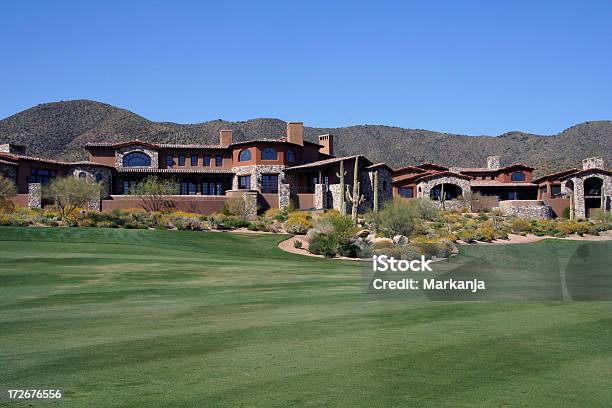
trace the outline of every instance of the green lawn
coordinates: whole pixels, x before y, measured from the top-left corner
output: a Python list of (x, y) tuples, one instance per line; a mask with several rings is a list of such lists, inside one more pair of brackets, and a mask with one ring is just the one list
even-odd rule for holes
[[(440, 301), (364, 295), (361, 286), (361, 268), (353, 263), (322, 260), (284, 253), (276, 248), (277, 236), (193, 232), (2, 227), (0, 233), (0, 388), (61, 388), (67, 396), (61, 403), (22, 402), (22, 406), (102, 407), (117, 406), (175, 407), (234, 406), (436, 406), (608, 406), (612, 404), (612, 302), (482, 301), (474, 302)], [(496, 275), (522, 278), (508, 281), (519, 294), (523, 283), (570, 263), (580, 243), (545, 241), (529, 245), (463, 247), (459, 256), (436, 267), (450, 271), (465, 265), (493, 269)]]

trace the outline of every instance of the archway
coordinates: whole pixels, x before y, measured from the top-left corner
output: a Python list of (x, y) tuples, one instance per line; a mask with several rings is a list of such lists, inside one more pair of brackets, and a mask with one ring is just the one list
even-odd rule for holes
[(584, 188), (585, 210), (585, 215), (590, 218), (591, 214), (591, 210), (601, 208), (602, 197), (601, 199), (603, 184), (603, 180), (597, 177), (590, 177), (584, 180)]
[(442, 186), (444, 186), (443, 191), (444, 189), (444, 196), (445, 200), (452, 200), (456, 199), (462, 195), (462, 188), (455, 184), (445, 183), (443, 184), (439, 184), (434, 186), (430, 191), (430, 198), (435, 201), (439, 200), (442, 193)]

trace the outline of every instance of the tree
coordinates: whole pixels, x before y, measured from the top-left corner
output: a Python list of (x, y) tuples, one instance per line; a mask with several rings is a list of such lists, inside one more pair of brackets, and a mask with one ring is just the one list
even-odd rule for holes
[(157, 176), (150, 175), (130, 190), (130, 194), (137, 195), (142, 201), (143, 208), (148, 211), (159, 211), (170, 206), (171, 204), (165, 196), (179, 193), (178, 192), (178, 183), (172, 179), (162, 179)]
[(74, 211), (78, 208), (83, 207), (93, 201), (100, 200), (102, 190), (100, 184), (87, 181), (71, 176), (53, 179), (49, 185), (43, 188), (43, 196), (47, 199), (52, 200), (60, 212), (61, 218), (64, 219), (71, 216)]
[(8, 178), (1, 174), (0, 175), (0, 209), (12, 209), (14, 206), (10, 199), (16, 195), (17, 191), (16, 187), (12, 180)]

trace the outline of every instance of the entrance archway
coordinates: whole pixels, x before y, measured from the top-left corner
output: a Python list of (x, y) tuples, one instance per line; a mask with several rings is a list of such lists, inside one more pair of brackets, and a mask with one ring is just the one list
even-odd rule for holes
[[(444, 194), (445, 200), (453, 200), (457, 198), (462, 195), (462, 189), (457, 185), (448, 183), (444, 183)], [(438, 184), (433, 187), (430, 191), (430, 198), (435, 201), (439, 201), (442, 191), (442, 184)]]
[(601, 208), (601, 197), (603, 186), (603, 180), (597, 177), (590, 177), (584, 180), (584, 188), (585, 210), (585, 215), (589, 218), (591, 215), (591, 210)]

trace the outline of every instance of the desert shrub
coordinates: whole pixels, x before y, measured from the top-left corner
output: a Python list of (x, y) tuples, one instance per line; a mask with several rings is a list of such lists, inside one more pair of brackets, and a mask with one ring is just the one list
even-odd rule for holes
[(336, 255), (337, 249), (337, 242), (330, 235), (318, 233), (313, 236), (309, 245), (309, 251), (314, 254), (323, 255), (326, 257), (332, 257)]
[(520, 218), (515, 218), (511, 223), (511, 231), (514, 233), (528, 232), (532, 230), (532, 226), (530, 222), (524, 219)]
[(372, 244), (372, 248), (375, 249), (380, 249), (391, 248), (395, 246), (392, 242), (384, 240), (380, 240), (373, 243)]
[(360, 249), (358, 246), (351, 242), (341, 242), (338, 244), (338, 248), (337, 250), (339, 254), (345, 257), (354, 258), (358, 257), (359, 255)]
[(205, 229), (203, 225), (201, 220), (197, 217), (189, 216), (176, 216), (174, 224), (178, 230), (183, 230), (200, 231)]
[(408, 201), (409, 204), (416, 207), (417, 213), (419, 218), (423, 220), (427, 220), (429, 221), (434, 220), (437, 216), (439, 212), (438, 208), (434, 204), (430, 199), (424, 198), (416, 198)]
[(225, 228), (233, 229), (240, 228), (247, 228), (252, 224), (248, 221), (234, 216), (228, 216), (230, 217), (226, 217), (222, 223)]
[(311, 218), (308, 213), (300, 212), (292, 212), (285, 223), (285, 229), (288, 233), (292, 234), (303, 235), (312, 227)]
[(295, 240), (293, 243), (294, 248), (299, 249), (300, 249), (304, 246), (303, 245), (302, 241), (298, 240)]
[(591, 209), (590, 218), (595, 221), (598, 222), (603, 223), (607, 223), (612, 222), (612, 212), (609, 211), (605, 211), (600, 208), (595, 208), (597, 209)]
[(381, 210), (377, 213), (369, 214), (370, 223), (378, 230), (388, 237), (392, 237), (396, 235), (401, 235), (410, 236), (414, 231), (416, 226), (421, 223), (421, 211), (420, 206), (424, 203), (420, 200), (416, 200), (393, 199), (385, 204)]
[(487, 226), (483, 225), (476, 229), (474, 238), (479, 241), (490, 242), (494, 241), (495, 233), (495, 229), (491, 226)]
[(283, 211), (277, 208), (270, 208), (264, 212), (264, 218), (267, 219), (274, 220), (278, 221), (283, 222), (287, 220), (287, 214)]
[(465, 229), (460, 231), (459, 231), (457, 235), (460, 240), (466, 243), (470, 243), (474, 242), (476, 238), (475, 235), (475, 231), (473, 230)]
[(402, 246), (394, 246), (386, 248), (380, 248), (372, 250), (372, 255), (385, 255), (397, 259), (410, 260), (419, 258), (422, 255), (419, 249), (415, 247), (407, 245)]

